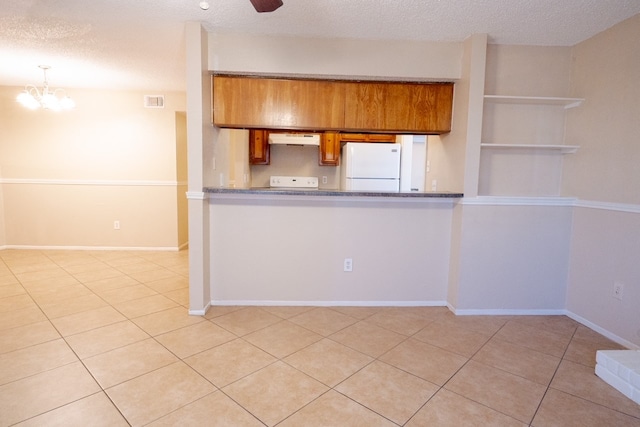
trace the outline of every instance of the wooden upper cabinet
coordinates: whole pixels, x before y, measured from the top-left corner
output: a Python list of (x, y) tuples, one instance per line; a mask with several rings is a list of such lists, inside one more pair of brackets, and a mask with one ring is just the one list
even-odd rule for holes
[(396, 134), (375, 134), (371, 133), (367, 134), (363, 133), (340, 133), (340, 140), (342, 143), (351, 142), (373, 142), (396, 143)]
[(346, 82), (345, 130), (378, 131), (428, 133), (445, 133), (451, 131), (451, 125), (453, 94), (453, 83), (410, 83), (368, 82)]
[(268, 130), (263, 130), (251, 129), (249, 132), (249, 163), (253, 165), (270, 165), (270, 146), (268, 142)]
[(213, 76), (213, 122), (216, 126), (225, 127), (293, 129), (340, 129), (344, 126), (345, 85), (329, 81), (315, 80), (295, 80), (245, 77), (235, 76)]
[(319, 165), (324, 166), (338, 166), (339, 164), (341, 144), (340, 143), (340, 134), (333, 132), (327, 132), (321, 135), (319, 153)]

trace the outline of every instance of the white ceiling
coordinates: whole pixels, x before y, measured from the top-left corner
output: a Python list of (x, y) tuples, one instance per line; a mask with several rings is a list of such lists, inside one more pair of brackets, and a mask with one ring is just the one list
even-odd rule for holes
[(52, 86), (157, 90), (184, 90), (184, 22), (200, 20), (209, 32), (232, 32), (297, 36), (405, 40), (460, 41), (475, 33), (488, 33), (490, 43), (572, 46), (640, 12), (640, 0), (283, 0), (284, 5), (273, 13), (258, 14), (248, 0), (209, 0), (211, 7), (205, 12), (198, 7), (199, 0), (2, 0), (0, 7), (0, 85), (22, 86), (28, 83), (42, 83), (42, 74), (38, 64), (52, 65), (49, 77)]

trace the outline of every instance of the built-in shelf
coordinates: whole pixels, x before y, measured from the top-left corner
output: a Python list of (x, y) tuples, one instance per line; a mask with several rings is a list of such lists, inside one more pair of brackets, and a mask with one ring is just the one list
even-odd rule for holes
[(510, 96), (496, 95), (485, 95), (484, 98), (486, 102), (510, 104), (519, 104), (526, 105), (524, 104), (539, 105), (551, 105), (562, 106), (566, 109), (573, 108), (581, 105), (584, 99), (580, 98), (547, 97)]
[(488, 148), (511, 149), (524, 149), (547, 150), (555, 150), (562, 154), (567, 154), (574, 153), (578, 150), (579, 146), (571, 145), (555, 145), (549, 144), (545, 145), (537, 144), (501, 144), (485, 143), (481, 143), (481, 148)]

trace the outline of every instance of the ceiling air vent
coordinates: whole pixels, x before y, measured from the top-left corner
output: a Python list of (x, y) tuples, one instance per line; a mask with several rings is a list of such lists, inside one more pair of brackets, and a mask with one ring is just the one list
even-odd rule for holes
[(162, 95), (145, 95), (144, 98), (144, 107), (147, 108), (164, 108), (164, 96)]

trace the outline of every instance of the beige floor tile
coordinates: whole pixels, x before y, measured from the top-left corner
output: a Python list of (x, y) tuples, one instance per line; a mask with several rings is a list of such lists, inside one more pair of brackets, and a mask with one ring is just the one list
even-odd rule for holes
[(319, 381), (331, 387), (335, 386), (374, 360), (374, 359), (350, 348), (328, 339), (323, 339), (287, 357), (284, 361), (294, 367), (304, 372)]
[(0, 385), (23, 378), (78, 361), (78, 359), (68, 345), (61, 338), (0, 355)]
[(176, 362), (106, 390), (108, 395), (129, 422), (134, 426), (145, 425), (166, 415), (215, 391), (215, 387), (208, 382), (182, 362)]
[(293, 317), (303, 313), (315, 309), (311, 306), (265, 306), (261, 308), (267, 312), (277, 316), (283, 319), (289, 319)]
[(335, 390), (345, 395), (368, 408), (401, 425), (408, 421), (438, 389), (436, 385), (382, 362), (375, 361), (364, 368), (337, 386)]
[(112, 258), (106, 258), (102, 260), (110, 266), (119, 268), (123, 266), (134, 264), (143, 263), (149, 262), (142, 257), (134, 255), (130, 255), (128, 256), (124, 256)]
[(420, 341), (413, 339), (409, 339), (383, 355), (379, 359), (384, 362), (438, 385), (442, 386), (467, 362), (467, 358)]
[(54, 264), (45, 268), (38, 268), (41, 266), (33, 266), (33, 270), (28, 265), (26, 269), (13, 267), (11, 268), (14, 274), (21, 283), (42, 280), (59, 277), (71, 277), (64, 269), (58, 267)]
[(154, 295), (146, 297), (115, 304), (113, 304), (114, 308), (115, 308), (127, 317), (131, 319), (161, 311), (168, 309), (178, 307), (177, 303), (161, 295)]
[(89, 262), (71, 262), (71, 264), (67, 263), (63, 266), (64, 270), (73, 275), (77, 274), (107, 269), (110, 267), (103, 262), (94, 259)]
[(576, 330), (574, 336), (573, 334), (573, 339), (577, 339), (581, 341), (586, 341), (601, 344), (607, 346), (614, 343), (609, 339), (593, 330), (586, 327), (582, 325), (579, 325)]
[(188, 278), (181, 276), (178, 275), (174, 276), (157, 280), (146, 282), (145, 283), (148, 287), (160, 293), (164, 293), (180, 289), (188, 288), (189, 284)]
[(107, 306), (108, 304), (98, 296), (93, 294), (83, 296), (70, 298), (65, 301), (60, 301), (53, 305), (41, 305), (42, 309), (49, 319), (53, 319), (83, 312)]
[(259, 371), (229, 385), (222, 390), (239, 404), (267, 425), (273, 426), (312, 401), (328, 390), (326, 386), (291, 367), (281, 362), (277, 362), (264, 368)]
[(391, 427), (397, 425), (383, 417), (335, 391), (330, 390), (279, 424), (278, 427), (296, 427), (300, 426), (311, 427), (341, 426), (358, 427)]
[(59, 332), (64, 336), (74, 335), (75, 334), (126, 320), (125, 317), (110, 306), (106, 306), (100, 308), (58, 318), (52, 320), (52, 322)]
[(66, 276), (49, 278), (28, 282), (24, 282), (22, 283), (25, 288), (35, 299), (42, 298), (46, 301), (50, 301), (55, 298), (62, 299), (73, 296), (81, 296), (80, 292), (82, 291), (87, 294), (88, 289), (76, 280), (73, 276), (68, 275)]
[(243, 336), (276, 323), (282, 320), (281, 318), (265, 311), (258, 307), (245, 307), (239, 310), (236, 310), (221, 316), (211, 318), (211, 321), (239, 336)]
[(557, 389), (584, 399), (630, 415), (635, 417), (640, 418), (640, 406), (629, 399), (623, 398), (624, 395), (595, 375), (593, 368), (565, 360), (563, 360), (558, 369), (558, 370), (551, 383), (551, 388)]
[(149, 335), (132, 322), (128, 320), (124, 321), (71, 336), (65, 338), (66, 340), (80, 358), (84, 359), (149, 338)]
[(511, 373), (545, 386), (549, 385), (557, 368), (562, 359), (552, 356), (495, 338), (487, 343), (472, 359), (476, 361)]
[(230, 313), (241, 310), (247, 307), (243, 306), (211, 306), (205, 315), (205, 318), (210, 319), (217, 317), (223, 316)]
[(0, 312), (0, 330), (14, 328), (31, 324), (47, 320), (47, 318), (38, 306), (33, 305), (28, 307), (12, 311)]
[(94, 281), (88, 281), (83, 283), (86, 287), (99, 294), (111, 290), (123, 288), (130, 286), (140, 285), (140, 283), (134, 279), (128, 276), (118, 276), (114, 277), (98, 280)]
[(547, 329), (541, 329), (540, 327), (530, 326), (521, 322), (509, 321), (496, 335), (498, 338), (547, 354), (557, 357), (562, 357), (571, 339), (567, 334), (557, 334)]
[(164, 296), (187, 308), (189, 307), (189, 288), (182, 288), (184, 289), (179, 289), (163, 293)]
[(586, 340), (586, 341), (580, 339), (574, 338), (570, 343), (564, 355), (563, 359), (571, 361), (595, 368), (596, 364), (596, 354), (597, 350), (618, 350), (625, 349), (624, 347), (612, 341), (602, 342)]
[(32, 298), (27, 294), (22, 294), (14, 296), (7, 297), (0, 299), (0, 313), (29, 308), (35, 308), (36, 305)]
[(142, 283), (146, 283), (156, 281), (163, 279), (172, 278), (178, 278), (183, 277), (172, 271), (164, 268), (157, 268), (157, 269), (132, 273), (128, 275), (132, 277)]
[(132, 319), (133, 322), (150, 335), (154, 336), (206, 321), (202, 316), (190, 316), (186, 308), (181, 306), (176, 307)]
[(26, 294), (26, 291), (22, 285), (18, 283), (10, 284), (0, 285), (0, 298), (4, 298), (13, 296), (17, 295)]
[(515, 317), (513, 316), (497, 316), (475, 315), (456, 315), (452, 312), (448, 312), (438, 320), (464, 328), (489, 335), (493, 335), (509, 321)]
[(98, 392), (100, 388), (80, 362), (76, 362), (0, 386), (0, 408), (2, 408), (0, 419), (1, 425), (9, 425), (30, 418)]
[[(0, 273), (0, 286), (2, 286), (20, 284), (20, 283), (16, 277), (7, 269), (7, 270), (2, 273)], [(0, 270), (2, 270), (1, 267)]]
[(41, 321), (43, 322), (34, 323), (27, 325), (8, 329), (0, 330), (0, 353), (7, 353), (15, 350), (50, 341), (60, 338), (60, 335), (49, 321)]
[(123, 275), (123, 273), (116, 269), (109, 267), (98, 270), (94, 270), (73, 274), (74, 277), (79, 281), (83, 283), (87, 282), (91, 282), (104, 279), (117, 277)]
[(150, 424), (149, 427), (189, 426), (226, 427), (261, 427), (265, 426), (252, 415), (220, 391), (216, 391), (190, 404), (185, 406), (158, 420)]
[(150, 296), (157, 295), (159, 293), (143, 284), (138, 284), (119, 288), (106, 290), (97, 292), (104, 300), (113, 305)]
[(321, 307), (317, 307), (289, 319), (290, 321), (324, 336), (328, 336), (345, 328), (357, 322), (358, 319), (345, 315), (329, 308)]
[(543, 330), (553, 331), (556, 334), (568, 338), (572, 337), (580, 323), (563, 315), (549, 315), (547, 316), (516, 316), (510, 321), (512, 322)]
[(602, 406), (587, 401), (554, 389), (549, 389), (531, 425), (535, 427), (601, 427), (605, 426), (626, 427), (640, 427), (640, 419), (632, 417)]
[(76, 426), (109, 427), (124, 427), (129, 425), (114, 405), (103, 392), (100, 392), (84, 398), (48, 412), (24, 422), (17, 424), (18, 427), (24, 427), (59, 426), (59, 427)]
[(381, 308), (377, 307), (352, 306), (332, 306), (331, 309), (351, 317), (358, 319), (363, 320), (378, 312)]
[(265, 328), (244, 336), (245, 340), (278, 358), (283, 358), (309, 345), (322, 339), (322, 336), (286, 320), (281, 321)]
[(436, 321), (428, 325), (413, 336), (414, 338), (440, 348), (456, 353), (465, 357), (470, 357), (474, 354), (488, 341), (491, 336), (487, 334), (470, 329), (468, 327), (444, 321)]
[(124, 347), (119, 348), (85, 359), (84, 362), (87, 368), (98, 382), (105, 389), (111, 387), (154, 370), (171, 364), (179, 360), (172, 353), (152, 339), (147, 339)]
[(156, 336), (156, 340), (182, 359), (225, 343), (234, 340), (236, 336), (209, 321), (203, 321), (196, 324), (178, 329), (167, 333)]
[(366, 321), (361, 321), (330, 336), (330, 339), (345, 345), (373, 357), (377, 357), (394, 347), (406, 339), (406, 336), (388, 330)]
[(526, 424), (480, 404), (444, 389), (442, 389), (435, 394), (418, 412), (405, 426), (408, 427), (422, 427), (426, 426), (449, 427), (474, 427), (478, 426), (487, 427), (526, 427)]
[(255, 372), (270, 364), (274, 363), (277, 359), (265, 352), (241, 339), (235, 340), (218, 346), (185, 359), (186, 362), (206, 378), (218, 387), (221, 388), (229, 384)]
[(133, 259), (121, 259), (108, 263), (122, 272), (128, 275), (135, 273), (143, 272), (147, 271), (156, 270), (161, 267), (158, 264), (144, 260), (143, 258), (139, 258), (137, 262), (133, 262)]
[(409, 336), (414, 334), (422, 329), (426, 326), (434, 321), (432, 318), (425, 316), (419, 311), (395, 307), (384, 309), (369, 317), (366, 321), (374, 323), (385, 328), (401, 334)]
[(479, 363), (471, 360), (445, 385), (446, 389), (526, 423), (530, 423), (541, 400), (546, 390), (546, 387), (507, 372)]

